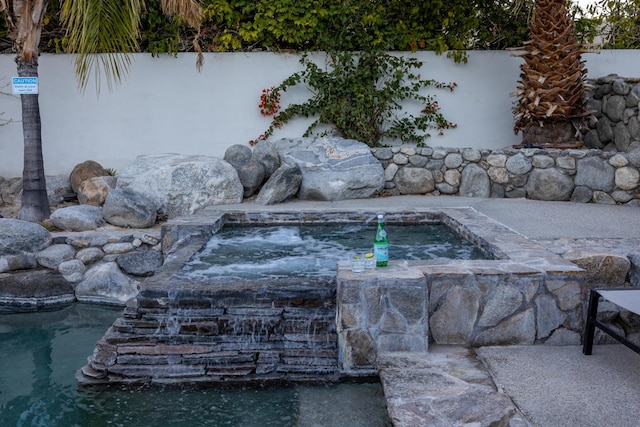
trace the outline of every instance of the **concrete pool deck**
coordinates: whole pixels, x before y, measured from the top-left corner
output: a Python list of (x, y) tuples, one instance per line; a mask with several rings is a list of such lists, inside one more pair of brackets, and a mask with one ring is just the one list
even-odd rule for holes
[[(540, 427), (569, 426), (625, 426), (637, 424), (637, 415), (640, 411), (640, 356), (621, 345), (595, 346), (593, 356), (584, 356), (578, 346), (539, 346), (485, 347), (476, 351), (499, 391), (511, 399), (527, 424)], [(241, 210), (249, 212), (269, 212), (316, 209), (337, 210), (362, 209), (386, 211), (419, 208), (471, 207), (530, 239), (545, 245), (565, 238), (598, 250), (597, 244), (603, 244), (603, 250), (621, 252), (640, 251), (640, 209), (634, 207), (564, 202), (544, 202), (521, 199), (489, 199), (440, 196), (400, 196), (396, 197), (330, 202), (295, 201), (273, 206), (264, 206), (248, 203), (212, 207), (216, 211)], [(416, 418), (398, 425), (409, 426), (431, 425)]]

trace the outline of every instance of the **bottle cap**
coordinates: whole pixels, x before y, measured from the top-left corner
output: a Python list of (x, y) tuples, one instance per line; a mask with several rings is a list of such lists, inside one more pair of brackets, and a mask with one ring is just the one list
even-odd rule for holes
[(384, 218), (383, 217), (383, 214), (379, 214), (378, 217), (380, 219)]

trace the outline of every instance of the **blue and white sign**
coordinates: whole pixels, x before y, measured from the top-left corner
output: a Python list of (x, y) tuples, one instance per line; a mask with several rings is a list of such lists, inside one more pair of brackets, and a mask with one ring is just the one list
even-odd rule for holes
[(14, 95), (31, 94), (39, 94), (38, 83), (38, 77), (12, 77), (12, 91)]

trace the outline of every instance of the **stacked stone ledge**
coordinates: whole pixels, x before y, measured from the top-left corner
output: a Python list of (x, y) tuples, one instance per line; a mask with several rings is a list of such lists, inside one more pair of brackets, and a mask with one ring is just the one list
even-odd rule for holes
[(591, 149), (580, 150), (524, 149), (485, 150), (470, 148), (417, 147), (407, 146), (372, 148), (372, 152), (384, 168), (384, 193), (388, 195), (420, 194), (431, 195), (454, 195), (470, 197), (513, 198), (527, 198), (536, 200), (586, 202), (640, 206), (640, 142), (636, 143), (625, 153)]

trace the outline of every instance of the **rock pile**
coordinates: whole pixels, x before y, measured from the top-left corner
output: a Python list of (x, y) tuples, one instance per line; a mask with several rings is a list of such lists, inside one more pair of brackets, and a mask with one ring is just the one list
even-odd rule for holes
[(224, 157), (237, 171), (244, 188), (244, 196), (249, 197), (259, 190), (256, 201), (266, 205), (279, 203), (295, 196), (300, 199), (329, 201), (351, 199), (367, 198), (378, 195), (383, 188), (384, 174), (380, 164), (372, 154), (368, 146), (357, 141), (336, 137), (282, 139), (276, 142), (260, 141), (252, 152), (250, 148), (242, 145), (234, 145), (227, 150)]
[(75, 300), (120, 305), (137, 296), (139, 278), (151, 275), (163, 264), (159, 230), (133, 231), (119, 230), (85, 233), (51, 233), (38, 224), (3, 217), (0, 221), (0, 305), (0, 311), (24, 311), (50, 308), (70, 303)]

